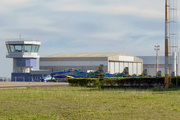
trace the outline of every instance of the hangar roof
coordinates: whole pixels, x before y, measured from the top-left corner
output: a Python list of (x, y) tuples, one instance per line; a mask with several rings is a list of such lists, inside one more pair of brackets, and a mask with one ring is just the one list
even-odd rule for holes
[(41, 57), (41, 59), (52, 59), (59, 58), (57, 59), (66, 58), (72, 58), (70, 59), (75, 58), (106, 58), (110, 61), (114, 62), (119, 61), (128, 61), (139, 62), (143, 62), (143, 60), (136, 57), (128, 53), (120, 52), (118, 53), (64, 53), (53, 55), (52, 55), (45, 57)]
[(129, 56), (133, 56), (127, 53), (121, 52), (118, 53), (64, 53), (58, 54), (47, 56), (45, 57), (108, 57), (118, 55)]

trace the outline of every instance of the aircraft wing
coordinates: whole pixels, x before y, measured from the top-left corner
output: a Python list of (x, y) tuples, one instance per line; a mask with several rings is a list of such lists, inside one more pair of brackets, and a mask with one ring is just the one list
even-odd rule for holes
[(61, 74), (57, 74), (55, 75), (54, 76), (54, 77), (59, 78), (75, 78), (73, 76)]
[(66, 75), (67, 78), (73, 78), (75, 77), (71, 76)]

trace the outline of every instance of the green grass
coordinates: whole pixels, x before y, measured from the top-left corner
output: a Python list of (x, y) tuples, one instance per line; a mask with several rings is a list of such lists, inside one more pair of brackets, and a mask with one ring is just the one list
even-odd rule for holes
[(91, 88), (69, 87), (61, 87), (33, 88), (29, 87), (26, 89), (0, 89), (0, 120), (44, 120), (79, 120), (89, 120), (93, 119), (110, 120), (114, 120), (121, 119), (119, 120), (153, 119), (168, 119), (180, 119), (180, 91), (162, 91), (154, 92), (150, 90), (123, 89), (111, 90), (102, 90)]

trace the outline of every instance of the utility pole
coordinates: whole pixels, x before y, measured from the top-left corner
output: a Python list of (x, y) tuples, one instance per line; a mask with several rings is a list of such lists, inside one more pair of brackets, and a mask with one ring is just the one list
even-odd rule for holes
[(168, 4), (167, 0), (165, 0), (165, 80), (164, 84), (165, 82), (165, 87), (166, 89), (169, 88), (169, 71), (168, 62), (169, 64), (168, 59)]
[(156, 74), (158, 71), (158, 60), (159, 62), (158, 52), (160, 49), (160, 45), (156, 44), (158, 45), (154, 45), (155, 48), (154, 49), (156, 52)]

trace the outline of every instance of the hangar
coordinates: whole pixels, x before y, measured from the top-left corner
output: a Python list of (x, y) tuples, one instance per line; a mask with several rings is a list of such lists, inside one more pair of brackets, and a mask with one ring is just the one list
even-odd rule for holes
[(125, 67), (129, 67), (129, 74), (141, 74), (143, 70), (143, 60), (130, 54), (122, 52), (118, 53), (64, 53), (48, 56), (44, 57), (40, 57), (39, 64), (40, 69), (56, 71), (59, 71), (64, 70), (68, 68), (74, 68), (79, 69), (83, 71), (93, 70), (97, 70), (98, 66), (103, 63), (105, 72), (114, 73), (121, 73)]

